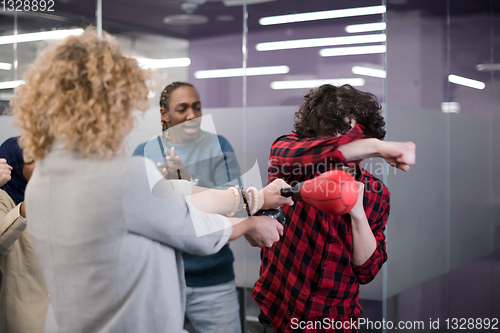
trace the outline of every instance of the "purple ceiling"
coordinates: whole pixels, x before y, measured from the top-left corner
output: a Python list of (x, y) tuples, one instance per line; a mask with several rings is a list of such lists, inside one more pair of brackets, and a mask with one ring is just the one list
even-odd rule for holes
[[(243, 11), (241, 6), (225, 7), (222, 2), (214, 1), (209, 1), (199, 7), (193, 14), (206, 16), (209, 20), (208, 24), (189, 26), (170, 26), (163, 23), (163, 18), (170, 15), (184, 14), (184, 11), (180, 8), (181, 0), (103, 0), (103, 23), (106, 30), (111, 31), (115, 29), (134, 30), (159, 34), (188, 39), (192, 39), (242, 32)], [(495, 0), (388, 0), (388, 10), (404, 11), (418, 9), (429, 15), (447, 15), (447, 2), (451, 3), (449, 10), (454, 15), (461, 15), (493, 12), (500, 13), (500, 2)], [(275, 28), (259, 26), (258, 20), (264, 16), (346, 8), (354, 7), (352, 0), (338, 0), (334, 1), (316, 0), (278, 0), (272, 2), (248, 5), (248, 22), (249, 30), (254, 31)], [(92, 22), (94, 17), (95, 1), (67, 0), (62, 0), (57, 2), (56, 14), (66, 14)], [(382, 0), (356, 0), (356, 7), (378, 5), (382, 4)], [(302, 27), (311, 24), (317, 26), (328, 25), (327, 20), (308, 23), (302, 23)], [(221, 16), (232, 17), (233, 21), (221, 21), (217, 19)], [(349, 18), (350, 22), (353, 22), (353, 18)]]

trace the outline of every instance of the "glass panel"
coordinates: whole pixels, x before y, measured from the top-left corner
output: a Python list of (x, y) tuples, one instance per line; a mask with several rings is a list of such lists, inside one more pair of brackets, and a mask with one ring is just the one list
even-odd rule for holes
[(408, 174), (389, 174), (388, 181), (391, 191), (405, 194), (397, 197), (393, 196), (391, 214), (395, 225), (388, 232), (389, 256), (387, 280), (387, 319), (397, 323), (398, 320), (422, 321), (427, 329), (458, 329), (450, 318), (455, 318), (468, 329), (478, 329), (468, 326), (470, 318), (478, 322), (479, 318), (494, 318), (500, 315), (498, 300), (498, 224), (498, 178), (495, 173), (499, 158), (495, 145), (498, 141), (498, 92), (495, 51), (500, 45), (495, 37), (500, 27), (499, 7), (493, 2), (459, 1), (439, 1), (418, 4), (407, 1), (388, 1), (388, 115), (390, 140), (412, 140), (417, 143), (417, 163)]
[[(333, 2), (290, 0), (277, 0), (248, 5), (248, 88), (247, 131), (248, 152), (256, 155), (260, 166), (268, 166), (270, 148), (275, 139), (282, 135), (291, 133), (295, 122), (294, 116), (310, 88), (317, 87), (324, 83), (342, 84), (349, 83), (361, 90), (375, 94), (379, 102), (384, 102), (385, 52), (385, 40), (384, 15), (379, 12), (369, 15), (360, 15), (354, 12), (352, 16), (317, 20), (297, 21), (289, 23), (277, 24), (274, 20), (281, 15), (308, 13), (319, 13), (327, 11), (334, 16), (341, 14), (343, 9), (373, 7), (379, 8), (383, 4), (381, 0), (355, 1), (337, 1)], [(381, 270), (374, 281), (360, 288), (360, 302), (363, 309), (364, 316), (372, 320), (381, 320), (383, 296), (382, 291), (383, 274)], [(260, 261), (258, 249), (251, 248), (247, 245), (246, 285), (250, 293), (259, 276), (258, 272)], [(249, 328), (257, 324), (260, 308), (252, 297), (247, 297), (248, 307), (247, 319)], [(372, 170), (375, 175), (383, 181), (385, 168), (381, 168), (377, 175), (377, 164), (368, 161), (365, 165), (368, 171)], [(267, 177), (267, 167), (260, 167), (261, 176), (265, 183)], [(376, 27), (367, 25), (377, 23)]]
[[(494, 200), (494, 183), (496, 176), (493, 162), (498, 156), (498, 149), (494, 148), (498, 142), (498, 127), (494, 127), (494, 121), (498, 119), (499, 111), (498, 103), (500, 94), (499, 86), (495, 81), (495, 71), (487, 70), (499, 62), (494, 52), (500, 48), (500, 41), (493, 36), (500, 31), (500, 14), (497, 2), (478, 3), (474, 2), (467, 3), (471, 8), (465, 14), (460, 3), (449, 1), (450, 14), (449, 27), (450, 49), (450, 64), (449, 91), (450, 101), (455, 102), (461, 108), (459, 113), (450, 115), (450, 231), (449, 316), (456, 318), (475, 318), (498, 317), (500, 313), (497, 300), (500, 295), (497, 285), (498, 275), (494, 270), (498, 265), (498, 226), (498, 201)], [(464, 286), (476, 286), (473, 288), (464, 288)]]
[[(9, 137), (17, 135), (17, 132), (12, 125), (13, 121), (11, 116), (1, 114), (8, 113), (9, 106), (9, 102), (14, 93), (14, 87), (20, 84), (23, 75), (28, 66), (45, 47), (55, 40), (52, 30), (67, 30), (74, 33), (79, 33), (78, 29), (87, 25), (88, 21), (70, 16), (54, 15), (40, 9), (38, 13), (21, 11), (18, 12), (9, 10), (9, 6), (0, 14), (0, 38), (2, 38), (0, 45), (0, 143)], [(25, 35), (40, 32), (46, 32), (46, 34), (40, 35)]]
[[(193, 84), (200, 94), (204, 115), (210, 115), (214, 126), (204, 122), (203, 129), (223, 135), (239, 155), (239, 162), (245, 172), (256, 159), (258, 167), (257, 177), (245, 182), (245, 186), (266, 184), (270, 145), (277, 137), (292, 132), (295, 114), (309, 88), (321, 84), (318, 80), (346, 79), (361, 90), (374, 93), (383, 104), (387, 122), (387, 140), (413, 140), (417, 145), (418, 163), (406, 174), (380, 165), (380, 160), (366, 161), (365, 168), (384, 181), (392, 193), (390, 218), (386, 229), (388, 261), (375, 280), (360, 289), (360, 302), (366, 318), (372, 320), (423, 321), (425, 331), (448, 328), (446, 318), (500, 318), (500, 265), (500, 176), (500, 155), (497, 148), (500, 143), (499, 81), (500, 65), (500, 8), (496, 1), (458, 0), (358, 0), (355, 7), (387, 5), (387, 13), (278, 24), (261, 24), (261, 19), (287, 14), (339, 10), (353, 7), (353, 1), (253, 0), (194, 0), (172, 1), (142, 0), (140, 6), (133, 0), (103, 0), (103, 29), (115, 36), (129, 55), (147, 59), (156, 66), (150, 108), (128, 139), (127, 153), (131, 155), (137, 145), (154, 137), (161, 131), (159, 100), (163, 88), (173, 81), (187, 81)], [(0, 37), (63, 29), (83, 28), (96, 22), (94, 1), (59, 1), (55, 12), (3, 12), (0, 16)], [(259, 308), (249, 293), (259, 276), (260, 251), (241, 239), (230, 244), (235, 257), (234, 267), (240, 300), (244, 330), (258, 320)], [(27, 67), (50, 41), (5, 42), (0, 48), (0, 114), (7, 108), (14, 89), (5, 86), (21, 79)], [(10, 116), (2, 115), (0, 119), (0, 142), (17, 134)], [(189, 62), (171, 68), (160, 60), (189, 58)], [(387, 30), (367, 30), (365, 24), (386, 22)], [(299, 41), (292, 47), (284, 48), (278, 41)], [(244, 62), (242, 47), (248, 52), (248, 61)], [(345, 54), (362, 51), (375, 53), (351, 55)], [(387, 39), (387, 63), (383, 48)], [(244, 28), (248, 18), (248, 33)], [(242, 76), (245, 66), (247, 77)], [(337, 39), (354, 37), (362, 39)]]
[[(430, 318), (445, 316), (447, 307), (447, 285), (446, 274), (449, 264), (449, 211), (448, 207), (449, 183), (449, 135), (447, 131), (449, 124), (448, 114), (441, 112), (441, 104), (446, 96), (447, 60), (447, 44), (446, 5), (444, 1), (434, 2), (430, 8), (425, 9), (406, 1), (388, 1), (387, 26), (388, 43), (387, 58), (387, 100), (388, 140), (416, 142), (418, 162), (407, 174), (390, 168), (387, 182), (392, 194), (390, 225), (387, 231), (388, 256), (387, 269), (387, 319), (393, 322), (425, 320), (426, 325)], [(428, 282), (430, 290), (422, 293), (420, 286)]]
[[(103, 28), (117, 37), (122, 45), (132, 55), (154, 60), (188, 58), (189, 62), (179, 67), (164, 67), (155, 69), (155, 87), (150, 99), (151, 106), (137, 128), (130, 134), (127, 150), (130, 155), (138, 145), (158, 135), (162, 128), (159, 102), (163, 89), (172, 82), (178, 81), (189, 82), (197, 89), (202, 106), (202, 130), (225, 137), (236, 153), (240, 169), (244, 172), (251, 168), (244, 167), (256, 159), (245, 155), (245, 135), (243, 103), (242, 54), (243, 1), (207, 1), (203, 0), (169, 1), (145, 0), (138, 6), (136, 1), (122, 1), (104, 0), (103, 7)], [(243, 238), (229, 244), (235, 259), (233, 264), (241, 307), (240, 313), (244, 313), (243, 291), (245, 271), (247, 269), (245, 247), (246, 240)], [(237, 69), (227, 78), (217, 78), (219, 74), (214, 70)], [(192, 323), (187, 323), (186, 329), (190, 332), (195, 331)], [(203, 275), (203, 280), (213, 279), (214, 273)], [(191, 282), (189, 275), (187, 279), (189, 287), (201, 286)], [(232, 256), (226, 253), (224, 264)], [(193, 260), (185, 265), (194, 268)], [(226, 321), (231, 313), (222, 314)], [(206, 268), (214, 272), (214, 266)], [(243, 181), (244, 186), (249, 186), (248, 182)], [(214, 309), (207, 308), (203, 311), (209, 311)], [(254, 181), (255, 186), (260, 185)]]

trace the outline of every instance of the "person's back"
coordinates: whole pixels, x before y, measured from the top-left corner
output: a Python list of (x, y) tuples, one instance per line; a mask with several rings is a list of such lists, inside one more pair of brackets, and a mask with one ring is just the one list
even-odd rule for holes
[[(25, 83), (16, 89), (16, 96), (13, 100), (15, 125), (19, 131), (23, 154), (36, 161), (37, 167), (26, 193), (26, 212), (29, 219), (29, 232), (45, 278), (50, 301), (45, 328), (49, 333), (146, 332), (182, 332), (185, 293), (182, 261), (178, 250), (200, 255), (217, 253), (228, 241), (246, 234), (256, 235), (258, 246), (271, 246), (279, 237), (283, 226), (266, 216), (230, 220), (218, 214), (230, 212), (235, 196), (229, 191), (194, 192), (192, 184), (186, 181), (167, 181), (151, 160), (143, 157), (126, 158), (121, 154), (125, 137), (132, 129), (135, 118), (133, 111), (137, 108), (144, 111), (148, 108), (146, 76), (135, 59), (123, 56), (116, 43), (106, 34), (99, 36), (89, 28), (80, 36), (69, 37), (61, 43), (45, 49), (24, 74)], [(276, 182), (278, 186), (269, 187), (263, 207), (276, 208), (287, 202), (277, 193), (287, 184)], [(203, 204), (213, 199), (210, 208)]]
[[(24, 199), (25, 188), (31, 176), (35, 163), (31, 161), (26, 162), (23, 157), (23, 153), (17, 142), (18, 137), (11, 137), (0, 145), (0, 161), (8, 162), (10, 167), (7, 178), (1, 176), (7, 169), (0, 167), (0, 268), (0, 276), (0, 333), (38, 333), (43, 332), (49, 301), (45, 282), (39, 261), (34, 251), (32, 243), (28, 233)], [(3, 177), (7, 182), (2, 181)]]
[[(184, 302), (181, 295), (183, 290), (182, 265), (175, 250), (133, 232), (128, 228), (125, 204), (142, 205), (137, 199), (150, 188), (135, 188), (137, 195), (129, 199), (123, 197), (127, 191), (127, 176), (130, 163), (139, 173), (144, 166), (144, 159), (136, 158), (131, 161), (126, 158), (115, 158), (105, 163), (98, 159), (90, 158), (82, 159), (77, 152), (68, 152), (64, 150), (54, 150), (38, 165), (27, 192), (27, 204), (31, 209), (30, 234), (41, 257), (51, 301), (46, 326), (48, 332), (182, 332)], [(174, 219), (178, 206), (172, 205), (170, 221)], [(134, 188), (140, 182), (136, 179)]]

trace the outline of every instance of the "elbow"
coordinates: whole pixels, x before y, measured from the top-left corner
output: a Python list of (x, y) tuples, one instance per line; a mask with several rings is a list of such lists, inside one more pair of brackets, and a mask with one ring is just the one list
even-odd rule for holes
[(4, 256), (9, 254), (12, 250), (14, 245), (13, 243), (10, 247), (5, 247), (4, 245), (0, 244), (0, 255), (4, 255)]
[(375, 275), (370, 275), (366, 276), (358, 276), (358, 283), (361, 285), (365, 285), (371, 282), (375, 277)]
[(205, 256), (209, 255), (214, 254), (220, 249), (219, 242), (221, 241), (220, 238), (214, 239), (207, 236), (199, 237), (197, 238), (182, 250), (191, 254), (201, 256)]

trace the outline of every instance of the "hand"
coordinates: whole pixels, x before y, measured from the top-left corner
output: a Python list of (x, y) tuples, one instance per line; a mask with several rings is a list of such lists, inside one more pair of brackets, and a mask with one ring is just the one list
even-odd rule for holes
[(351, 216), (353, 221), (354, 220), (359, 219), (359, 216), (360, 217), (365, 214), (363, 203), (364, 190), (365, 186), (364, 183), (360, 182), (356, 182), (356, 183), (358, 187), (358, 195), (356, 203), (349, 213)]
[(252, 228), (246, 233), (245, 232), (245, 237), (250, 244), (255, 247), (271, 247), (274, 243), (278, 241), (283, 234), (283, 226), (276, 220), (266, 216), (251, 216), (249, 218), (252, 224)]
[(416, 146), (413, 142), (393, 142), (379, 141), (379, 145), (378, 150), (379, 156), (385, 159), (388, 164), (404, 171), (408, 171), (411, 165), (415, 164), (416, 154), (415, 156)]
[(2, 158), (0, 160), (0, 187), (6, 184), (11, 178), (11, 173), (12, 167), (9, 165), (8, 165), (6, 160)]
[(281, 196), (280, 189), (292, 187), (286, 183), (283, 179), (277, 179), (269, 184), (259, 192), (259, 201), (262, 197), (264, 200), (261, 209), (265, 210), (270, 209), (277, 209), (282, 206), (286, 204), (292, 206), (294, 203), (292, 198), (288, 198)]
[[(157, 163), (157, 166), (162, 174), (166, 179), (181, 179), (189, 180), (193, 177), (189, 172), (180, 158), (176, 153), (174, 147), (172, 147), (170, 152), (170, 156), (166, 156), (166, 163)], [(180, 178), (179, 176), (180, 173)]]

